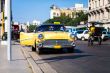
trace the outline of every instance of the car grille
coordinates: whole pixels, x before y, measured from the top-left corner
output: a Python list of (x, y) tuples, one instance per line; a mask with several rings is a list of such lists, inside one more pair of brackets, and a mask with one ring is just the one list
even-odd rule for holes
[(63, 39), (57, 39), (59, 40), (54, 39), (56, 40), (52, 39), (50, 40), (46, 40), (42, 43), (45, 45), (61, 45), (66, 46), (67, 45), (71, 45), (71, 42), (67, 41), (69, 40)]

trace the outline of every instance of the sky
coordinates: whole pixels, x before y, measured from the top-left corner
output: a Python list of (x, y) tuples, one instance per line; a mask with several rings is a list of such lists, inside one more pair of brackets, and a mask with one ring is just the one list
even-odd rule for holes
[(28, 21), (31, 22), (34, 20), (38, 20), (42, 22), (43, 22), (48, 19), (49, 19), (50, 13), (50, 6), (54, 4), (55, 5), (61, 8), (71, 7), (74, 6), (75, 3), (83, 3), (85, 8), (86, 7), (87, 7), (88, 0), (12, 0), (12, 9), (13, 19), (14, 21), (24, 23)]

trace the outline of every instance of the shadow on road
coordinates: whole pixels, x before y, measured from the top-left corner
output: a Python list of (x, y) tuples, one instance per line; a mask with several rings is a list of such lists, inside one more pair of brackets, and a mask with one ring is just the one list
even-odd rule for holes
[[(45, 55), (52, 54), (70, 54), (66, 51), (68, 50), (66, 49), (62, 51), (60, 50), (56, 50), (52, 49), (54, 50), (50, 50), (46, 51), (48, 50), (43, 50), (41, 55)], [(72, 53), (85, 53), (79, 49), (74, 49), (74, 52)]]
[(78, 49), (76, 49), (75, 48), (74, 53), (83, 53), (85, 52)]
[(63, 60), (75, 59), (84, 57), (93, 56), (91, 55), (77, 55), (71, 54), (73, 55), (60, 56), (52, 57), (39, 60), (36, 61), (42, 61), (44, 61), (39, 63), (39, 62), (37, 64), (48, 63), (55, 62)]
[(13, 59), (10, 61), (26, 61), (26, 59)]

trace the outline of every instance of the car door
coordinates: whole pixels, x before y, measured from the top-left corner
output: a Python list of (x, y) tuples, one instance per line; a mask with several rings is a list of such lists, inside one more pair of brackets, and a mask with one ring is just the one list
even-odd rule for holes
[(20, 32), (20, 44), (23, 45), (33, 45), (34, 39), (33, 41), (34, 33), (30, 33)]
[(88, 39), (89, 37), (89, 31), (85, 31), (84, 36), (85, 39)]

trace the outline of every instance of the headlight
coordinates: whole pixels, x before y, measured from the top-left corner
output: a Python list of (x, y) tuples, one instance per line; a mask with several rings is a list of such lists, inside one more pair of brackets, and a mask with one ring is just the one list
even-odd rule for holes
[(70, 38), (74, 39), (75, 35), (73, 33), (72, 35), (71, 33)]
[(38, 39), (43, 39), (45, 37), (41, 34), (39, 34), (38, 37)]

